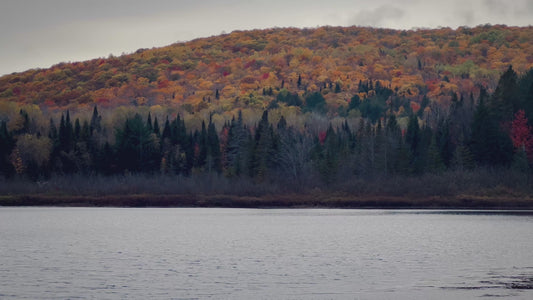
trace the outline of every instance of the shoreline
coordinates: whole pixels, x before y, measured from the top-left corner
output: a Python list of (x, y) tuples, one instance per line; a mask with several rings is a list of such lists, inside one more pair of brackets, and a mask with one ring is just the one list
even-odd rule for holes
[(465, 195), (445, 197), (434, 196), (413, 198), (398, 196), (345, 196), (323, 195), (301, 195), (297, 194), (281, 195), (248, 196), (226, 195), (197, 195), (183, 194), (163, 195), (136, 194), (130, 195), (79, 196), (65, 195), (0, 195), (0, 207), (27, 206), (76, 207), (122, 207), (126, 208), (161, 207), (206, 207), (229, 208), (319, 208), (374, 209), (475, 209), (498, 210), (533, 210), (533, 198), (524, 198), (513, 196), (479, 196)]

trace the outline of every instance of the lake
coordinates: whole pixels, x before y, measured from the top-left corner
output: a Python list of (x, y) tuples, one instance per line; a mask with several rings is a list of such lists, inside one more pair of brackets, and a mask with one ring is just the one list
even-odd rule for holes
[(154, 208), (0, 208), (0, 299), (315, 299), (452, 299), (504, 297), (533, 300), (533, 257), (533, 212), (385, 210), (284, 209)]

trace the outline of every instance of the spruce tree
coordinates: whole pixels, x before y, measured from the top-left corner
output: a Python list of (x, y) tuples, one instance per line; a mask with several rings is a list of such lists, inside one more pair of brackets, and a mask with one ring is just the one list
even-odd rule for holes
[(210, 120), (207, 132), (208, 160), (208, 172), (214, 171), (218, 173), (222, 172), (221, 167), (221, 154), (220, 143), (219, 139), (214, 123)]

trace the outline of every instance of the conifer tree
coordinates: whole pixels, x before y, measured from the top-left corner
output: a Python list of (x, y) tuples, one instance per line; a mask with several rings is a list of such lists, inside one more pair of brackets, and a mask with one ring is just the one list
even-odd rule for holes
[(13, 167), (9, 160), (9, 155), (11, 154), (14, 147), (15, 143), (14, 139), (8, 131), (6, 122), (2, 121), (0, 125), (0, 174), (5, 176), (9, 176), (13, 175), (14, 171)]
[(221, 170), (221, 152), (219, 139), (214, 123), (210, 120), (207, 132), (207, 138), (208, 154), (207, 152), (208, 170), (209, 172), (214, 171), (220, 174)]
[(98, 112), (97, 106), (95, 106), (93, 110), (93, 112), (90, 123), (90, 127), (91, 135), (96, 131), (98, 133), (100, 133), (102, 129), (101, 126), (101, 121), (102, 119)]
[(255, 133), (254, 143), (254, 147), (253, 160), (251, 165), (252, 169), (252, 176), (256, 178), (258, 181), (262, 181), (267, 175), (268, 169), (273, 163), (273, 148), (274, 144), (273, 137), (273, 131), (271, 126), (268, 120), (268, 112), (269, 111), (265, 110), (259, 123)]

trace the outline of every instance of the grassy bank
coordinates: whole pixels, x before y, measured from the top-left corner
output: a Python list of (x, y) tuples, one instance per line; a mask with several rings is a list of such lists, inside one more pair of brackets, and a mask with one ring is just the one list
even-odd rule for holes
[(420, 208), (425, 209), (533, 209), (533, 198), (501, 197), (492, 197), (469, 195), (465, 195), (454, 197), (425, 197), (415, 198), (384, 196), (349, 196), (313, 195), (272, 195), (255, 197), (251, 196), (219, 195), (152, 195), (144, 194), (99, 196), (37, 195), (13, 195), (0, 197), (0, 206), (62, 206), (85, 207), (211, 207), (246, 208), (308, 208), (312, 207), (323, 208), (385, 208), (408, 209)]
[(311, 182), (303, 182), (299, 184), (283, 180), (259, 183), (244, 179), (229, 179), (223, 176), (210, 175), (186, 177), (158, 176), (139, 176), (135, 175), (110, 177), (96, 176), (75, 176), (55, 177), (46, 181), (34, 182), (23, 180), (8, 180), (0, 181), (0, 206), (100, 206), (123, 207), (237, 207), (250, 208), (281, 207), (294, 208), (298, 207), (359, 208), (431, 208), (484, 209), (533, 209), (533, 190), (529, 178), (522, 173), (505, 170), (458, 171), (409, 177), (393, 176), (381, 178), (348, 178), (329, 185)]

